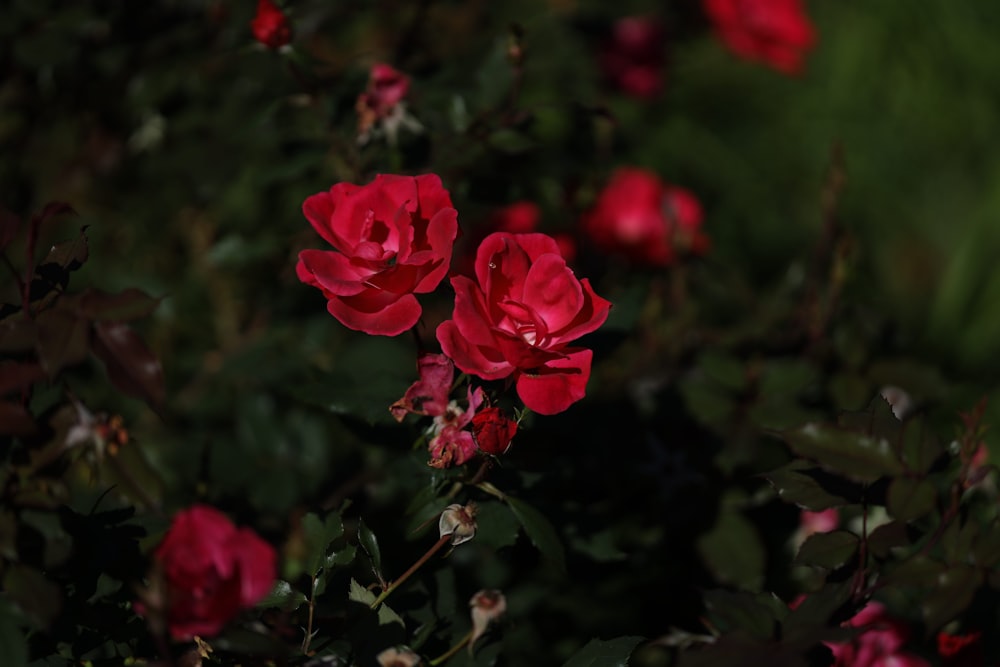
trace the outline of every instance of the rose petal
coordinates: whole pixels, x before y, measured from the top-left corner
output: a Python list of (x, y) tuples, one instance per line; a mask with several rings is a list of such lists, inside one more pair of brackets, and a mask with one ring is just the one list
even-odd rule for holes
[(584, 295), (579, 281), (568, 267), (560, 254), (545, 254), (535, 260), (526, 276), (523, 302), (537, 312), (541, 320), (545, 322), (548, 331), (557, 331), (567, 326), (574, 321), (584, 303)]
[(595, 294), (587, 278), (580, 281), (580, 282), (584, 296), (583, 305), (572, 324), (562, 331), (550, 332), (552, 345), (560, 345), (569, 343), (584, 335), (594, 331), (604, 324), (609, 314), (612, 303)]
[(448, 320), (441, 323), (436, 330), (436, 336), (445, 354), (453, 360), (456, 366), (464, 372), (472, 374), (487, 380), (494, 380), (504, 378), (510, 375), (514, 370), (513, 366), (500, 356), (499, 351), (494, 347), (478, 346), (461, 333), (453, 320)]
[[(358, 297), (332, 298), (327, 305), (328, 312), (348, 328), (374, 335), (396, 336), (413, 327), (419, 319), (422, 311), (418, 301), (412, 294), (394, 295), (398, 299), (389, 303), (364, 299), (376, 290), (369, 290)], [(374, 307), (376, 302), (382, 307)]]
[(346, 256), (336, 252), (315, 250), (303, 250), (300, 254), (296, 270), (299, 280), (322, 290), (327, 298), (334, 296), (349, 296), (361, 293), (367, 288), (360, 282), (367, 277)]
[(553, 359), (535, 373), (519, 373), (516, 382), (517, 393), (527, 408), (539, 414), (550, 415), (560, 413), (585, 396), (587, 383), (591, 370), (592, 351), (588, 349), (573, 348), (565, 350), (567, 357), (560, 359)]

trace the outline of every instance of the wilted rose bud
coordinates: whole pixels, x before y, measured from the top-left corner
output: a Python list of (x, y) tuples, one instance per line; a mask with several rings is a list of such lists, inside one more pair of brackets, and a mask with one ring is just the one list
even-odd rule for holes
[(475, 536), (477, 526), (475, 521), (476, 507), (472, 502), (465, 506), (454, 504), (450, 505), (442, 512), (439, 522), (439, 536), (452, 535), (451, 543), (454, 547), (471, 539)]
[(262, 44), (271, 49), (277, 49), (291, 42), (291, 26), (285, 14), (274, 4), (273, 0), (259, 0), (256, 14), (251, 23), (251, 28), (254, 38)]
[(506, 598), (499, 590), (480, 590), (470, 600), (471, 615), (473, 626), (472, 635), (469, 642), (469, 648), (470, 654), (477, 639), (483, 635), (491, 623), (500, 618), (506, 611)]
[(414, 667), (421, 664), (421, 658), (409, 648), (403, 647), (393, 647), (382, 651), (376, 657), (380, 667)]
[(498, 456), (506, 452), (509, 448), (518, 427), (517, 422), (509, 418), (500, 407), (489, 407), (480, 410), (471, 420), (473, 438), (480, 450), (489, 455)]

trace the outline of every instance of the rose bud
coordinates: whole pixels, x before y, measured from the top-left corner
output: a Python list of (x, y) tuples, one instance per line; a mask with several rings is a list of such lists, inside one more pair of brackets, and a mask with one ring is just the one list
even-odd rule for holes
[(287, 17), (272, 0), (259, 0), (256, 14), (251, 23), (251, 29), (254, 37), (258, 42), (271, 49), (277, 49), (290, 43), (292, 34), (291, 27)]
[(439, 536), (452, 535), (451, 544), (456, 546), (470, 540), (475, 536), (477, 525), (475, 521), (476, 507), (472, 502), (465, 506), (454, 504), (447, 506), (439, 518)]
[(516, 421), (509, 418), (500, 407), (489, 407), (480, 410), (472, 419), (472, 432), (474, 441), (481, 451), (489, 455), (498, 456), (503, 454), (509, 449), (512, 439), (517, 431), (518, 425)]
[(469, 650), (471, 655), (473, 644), (484, 634), (488, 627), (505, 613), (507, 608), (505, 596), (499, 590), (480, 590), (470, 600), (471, 615), (473, 626), (472, 635), (469, 642)]

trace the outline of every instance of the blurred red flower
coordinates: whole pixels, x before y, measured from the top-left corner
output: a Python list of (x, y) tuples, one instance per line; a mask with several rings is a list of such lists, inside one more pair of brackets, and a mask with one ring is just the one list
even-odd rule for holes
[(929, 667), (929, 662), (901, 650), (909, 638), (909, 628), (900, 620), (890, 617), (882, 604), (872, 601), (844, 625), (858, 629), (862, 630), (852, 641), (844, 643), (826, 643), (835, 656), (834, 667), (882, 667), (889, 664), (895, 667)]
[(703, 0), (703, 6), (720, 37), (734, 53), (745, 59), (762, 61), (784, 74), (794, 74), (802, 71), (804, 54), (813, 47), (816, 41), (815, 31), (803, 8), (801, 0)]
[(579, 280), (567, 265), (555, 240), (543, 234), (513, 234), (498, 232), (487, 237), (479, 246), (475, 266), (475, 281), (462, 275), (450, 279), (456, 294), (453, 318), (442, 323), (435, 332), (445, 354), (452, 358), (458, 368), (487, 380), (514, 377), (518, 394), (526, 407), (546, 416), (561, 412), (584, 396), (592, 359), (592, 350), (569, 346), (576, 339), (597, 329), (607, 318), (611, 303), (596, 295), (586, 279)]
[(271, 49), (277, 49), (290, 43), (292, 34), (291, 27), (287, 17), (272, 0), (259, 0), (256, 14), (250, 23), (253, 36), (257, 41)]
[(274, 549), (249, 529), (236, 527), (224, 514), (209, 506), (197, 505), (177, 514), (154, 555), (165, 582), (167, 628), (174, 639), (216, 635), (227, 622), (243, 609), (253, 606), (270, 592), (275, 579), (277, 557)]
[(658, 266), (670, 265), (682, 253), (703, 254), (709, 248), (709, 239), (701, 232), (702, 212), (700, 204), (693, 194), (682, 188), (662, 183), (656, 174), (642, 169), (628, 167), (617, 170), (598, 197), (593, 208), (584, 216), (583, 225), (585, 231), (596, 245), (605, 252), (623, 255), (634, 262)]
[(414, 293), (427, 293), (434, 290), (447, 273), (458, 228), (456, 211), (438, 176), (429, 174), (417, 176), (378, 175), (371, 183), (362, 186), (346, 183), (335, 184), (329, 191), (310, 196), (303, 204), (303, 213), (316, 231), (339, 252), (306, 249), (300, 253), (296, 271), (300, 280), (321, 290), (328, 301), (328, 311), (347, 327), (374, 335), (396, 336), (416, 324), (422, 312)]
[(617, 88), (629, 95), (639, 98), (653, 98), (663, 89), (664, 47), (664, 32), (659, 22), (652, 18), (640, 16), (631, 16), (620, 19), (613, 25), (611, 34), (601, 51), (600, 64), (606, 78)]

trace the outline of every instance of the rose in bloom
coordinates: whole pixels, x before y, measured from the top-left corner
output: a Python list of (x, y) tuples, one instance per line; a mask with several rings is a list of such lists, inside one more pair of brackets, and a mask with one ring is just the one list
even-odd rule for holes
[(272, 0), (259, 0), (256, 14), (251, 23), (252, 34), (257, 41), (271, 49), (277, 49), (290, 43), (292, 33), (290, 24), (286, 16), (275, 4)]
[(827, 643), (835, 658), (835, 667), (882, 667), (888, 665), (895, 667), (929, 667), (929, 663), (922, 659), (902, 650), (909, 637), (908, 627), (899, 620), (890, 617), (882, 604), (872, 601), (844, 625), (862, 630), (851, 642), (841, 644)]
[(270, 592), (275, 579), (276, 557), (274, 549), (249, 529), (235, 527), (225, 515), (211, 507), (197, 505), (177, 514), (154, 555), (165, 584), (167, 627), (172, 637), (180, 639), (217, 634), (227, 622), (241, 610), (253, 606)]
[(786, 74), (793, 74), (801, 72), (805, 53), (813, 47), (816, 41), (815, 31), (804, 11), (801, 0), (703, 0), (704, 9), (720, 37), (730, 50), (742, 58), (761, 61)]
[(543, 234), (513, 234), (498, 232), (490, 235), (479, 245), (475, 265), (475, 280), (462, 276), (452, 277), (451, 283), (457, 295), (452, 319), (442, 323), (435, 332), (443, 350), (461, 370), (488, 380), (513, 378), (518, 394), (525, 406), (541, 414), (551, 415), (562, 411), (584, 396), (591, 369), (592, 350), (569, 345), (576, 339), (597, 329), (607, 318), (611, 303), (596, 295), (586, 279), (579, 280), (568, 267), (555, 240)]
[(648, 99), (656, 96), (662, 90), (664, 58), (664, 35), (661, 25), (655, 19), (641, 16), (631, 16), (620, 19), (613, 25), (612, 32), (601, 53), (600, 62), (606, 78), (617, 88), (634, 97)]
[[(532, 201), (521, 200), (494, 210), (488, 217), (486, 226), (487, 230), (476, 238), (466, 238), (464, 246), (475, 249), (485, 236), (494, 232), (506, 232), (514, 234), (534, 232), (538, 231), (542, 213), (540, 207)], [(576, 243), (571, 235), (564, 233), (556, 233), (551, 235), (559, 246), (560, 251), (567, 262), (572, 263), (576, 255)], [(474, 254), (470, 251), (463, 253), (457, 260), (452, 273), (470, 276), (474, 274)]]
[(709, 246), (709, 241), (702, 231), (702, 209), (694, 195), (682, 188), (662, 183), (656, 174), (642, 169), (628, 167), (618, 169), (598, 197), (593, 208), (583, 217), (584, 230), (598, 247), (606, 252), (622, 255), (635, 262), (657, 266), (666, 266), (673, 262), (680, 253), (704, 254)]
[(418, 370), (420, 379), (408, 388), (403, 398), (390, 406), (390, 411), (399, 423), (410, 413), (432, 416), (434, 420), (428, 431), (429, 439), (428, 447), (431, 457), (429, 463), (432, 467), (441, 468), (464, 464), (474, 456), (477, 450), (472, 433), (465, 429), (473, 419), (485, 399), (482, 389), (469, 387), (466, 402), (467, 408), (463, 410), (457, 402), (448, 398), (454, 374), (454, 364), (443, 354), (422, 354), (418, 359)]
[(489, 455), (498, 456), (504, 454), (509, 448), (512, 440), (517, 431), (518, 426), (517, 422), (509, 418), (500, 407), (487, 407), (476, 413), (471, 422), (473, 439), (480, 450)]
[(328, 191), (309, 196), (303, 204), (303, 213), (316, 231), (338, 251), (305, 250), (300, 253), (296, 271), (300, 280), (321, 290), (328, 301), (327, 311), (347, 327), (375, 335), (395, 336), (412, 327), (421, 316), (421, 308), (414, 294), (432, 292), (447, 273), (454, 241), (458, 233), (457, 216), (449, 195), (436, 175), (407, 176), (379, 175), (368, 186), (338, 183)]

